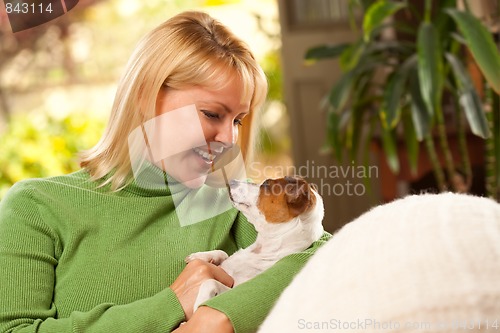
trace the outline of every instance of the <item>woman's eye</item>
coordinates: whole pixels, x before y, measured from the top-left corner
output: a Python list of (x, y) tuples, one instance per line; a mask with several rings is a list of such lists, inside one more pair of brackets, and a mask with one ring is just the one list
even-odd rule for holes
[(207, 118), (212, 119), (219, 119), (219, 115), (217, 113), (209, 112), (211, 111), (202, 110), (201, 111)]
[[(203, 113), (203, 115), (209, 119), (214, 120), (220, 120), (221, 118), (221, 117), (218, 113), (205, 110), (201, 110), (199, 111)], [(234, 125), (238, 126), (242, 126), (243, 119), (234, 119), (233, 122)]]

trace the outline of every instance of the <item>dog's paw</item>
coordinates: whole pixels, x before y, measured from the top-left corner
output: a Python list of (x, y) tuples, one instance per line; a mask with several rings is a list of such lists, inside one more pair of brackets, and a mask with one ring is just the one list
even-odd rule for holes
[(224, 251), (220, 250), (212, 250), (214, 251), (198, 252), (194, 253), (190, 255), (185, 258), (185, 262), (188, 263), (196, 259), (211, 263), (215, 265), (220, 265), (224, 260), (228, 258), (228, 256)]
[(203, 303), (212, 298), (232, 288), (226, 286), (217, 280), (210, 279), (203, 282), (200, 287), (197, 297), (195, 301), (193, 311), (196, 311), (199, 306)]

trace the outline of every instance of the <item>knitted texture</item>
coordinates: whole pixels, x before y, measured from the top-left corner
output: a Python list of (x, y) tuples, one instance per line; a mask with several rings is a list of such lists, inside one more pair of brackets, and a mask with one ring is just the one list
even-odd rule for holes
[[(169, 187), (146, 188), (134, 182), (119, 192), (111, 192), (106, 188), (97, 188), (84, 170), (68, 175), (44, 179), (34, 179), (21, 182), (12, 187), (0, 205), (0, 332), (77, 333), (143, 332), (147, 333), (170, 332), (185, 320), (183, 311), (175, 295), (169, 286), (185, 267), (184, 259), (189, 253), (218, 249), (233, 253), (239, 248), (249, 246), (255, 239), (255, 230), (235, 208), (201, 222), (185, 226), (179, 224)], [(281, 292), (314, 251), (329, 235), (325, 236), (308, 250), (285, 258), (258, 278), (205, 303), (227, 314), (235, 327), (235, 333), (243, 333), (255, 331)]]
[(323, 247), (314, 256), (283, 293), (259, 331), (260, 333), (289, 332), (419, 332), (500, 331), (500, 204), (488, 199), (458, 194), (447, 194), (413, 196), (374, 208), (343, 228)]

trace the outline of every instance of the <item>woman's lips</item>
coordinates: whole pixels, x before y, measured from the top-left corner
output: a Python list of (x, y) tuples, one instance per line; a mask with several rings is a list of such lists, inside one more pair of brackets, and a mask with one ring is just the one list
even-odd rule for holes
[(207, 165), (212, 165), (217, 155), (213, 154), (212, 154), (201, 149), (197, 147), (192, 149), (194, 153), (195, 152)]

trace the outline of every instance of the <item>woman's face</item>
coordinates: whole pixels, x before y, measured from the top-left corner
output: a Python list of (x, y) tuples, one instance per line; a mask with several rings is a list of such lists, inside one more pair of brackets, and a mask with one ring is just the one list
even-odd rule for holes
[[(163, 142), (164, 145), (174, 144), (182, 148), (176, 153), (155, 163), (176, 180), (191, 188), (197, 188), (203, 185), (208, 174), (213, 168), (214, 160), (237, 141), (239, 128), (242, 120), (250, 111), (250, 100), (243, 100), (243, 89), (240, 79), (233, 78), (221, 88), (209, 89), (195, 86), (184, 89), (176, 90), (168, 87), (161, 89), (157, 98), (156, 107), (156, 116), (162, 116), (171, 120), (169, 124), (161, 129), (162, 130), (178, 133), (168, 141), (180, 140), (183, 142)], [(170, 117), (177, 112), (181, 117)]]

